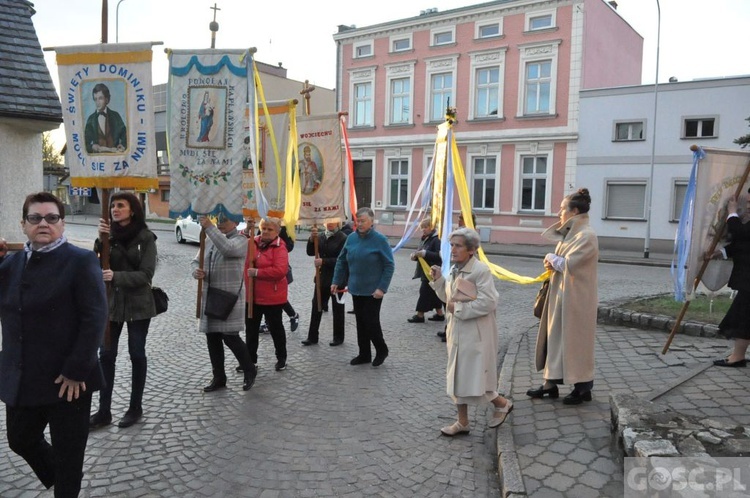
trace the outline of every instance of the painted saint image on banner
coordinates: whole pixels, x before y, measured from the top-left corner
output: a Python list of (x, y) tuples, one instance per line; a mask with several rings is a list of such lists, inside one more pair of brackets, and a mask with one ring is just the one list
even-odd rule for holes
[(86, 81), (81, 86), (83, 115), (87, 116), (84, 132), (85, 147), (89, 154), (121, 154), (128, 149), (127, 128), (127, 109), (125, 80), (120, 79)]
[(188, 147), (203, 148), (224, 149), (226, 145), (226, 87), (212, 86), (193, 86), (188, 88), (189, 112), (188, 134), (186, 138)]
[(301, 191), (303, 195), (308, 195), (312, 194), (318, 190), (322, 183), (324, 166), (322, 157), (317, 147), (310, 143), (303, 142), (298, 147), (298, 155), (301, 151), (299, 162), (300, 179)]

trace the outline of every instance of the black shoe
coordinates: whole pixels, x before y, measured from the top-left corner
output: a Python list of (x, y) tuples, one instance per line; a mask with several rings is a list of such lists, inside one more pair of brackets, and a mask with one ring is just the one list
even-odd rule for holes
[(308, 339), (305, 340), (301, 341), (301, 344), (304, 346), (317, 345), (319, 341), (315, 341)]
[(445, 331), (441, 331), (436, 333), (437, 336), (443, 339), (444, 342), (446, 339), (446, 333)]
[(526, 392), (527, 396), (534, 398), (542, 398), (546, 395), (553, 399), (559, 398), (559, 391), (557, 385), (553, 385), (550, 389), (544, 389), (544, 385), (543, 385), (536, 389), (531, 389)]
[(253, 386), (257, 376), (257, 371), (252, 371), (254, 372), (244, 374), (243, 391), (247, 391), (251, 389), (252, 385)]
[(222, 388), (225, 388), (227, 380), (226, 378), (220, 379), (214, 377), (208, 385), (203, 388), (203, 392), (212, 392)]
[(244, 370), (242, 366), (237, 366), (235, 369), (235, 371), (240, 373), (244, 371)]
[(266, 323), (262, 323), (259, 329), (259, 333), (266, 334), (270, 333), (268, 326)]
[(275, 366), (275, 370), (278, 371), (282, 371), (286, 369), (286, 360), (278, 360)]
[(734, 362), (730, 362), (726, 359), (721, 359), (719, 360), (714, 360), (713, 364), (716, 366), (725, 367), (733, 367), (731, 368), (746, 367), (747, 365), (747, 360), (745, 359), (739, 360)]
[(89, 425), (90, 429), (98, 429), (106, 426), (111, 424), (112, 420), (111, 412), (99, 410), (95, 414), (90, 417), (89, 421)]
[(343, 340), (339, 341), (335, 341), (335, 340), (331, 342), (330, 341), (329, 346), (333, 347), (337, 346), (342, 345), (344, 341)]
[(379, 354), (376, 354), (375, 358), (373, 359), (372, 364), (373, 367), (377, 367), (383, 364), (388, 355), (388, 351), (386, 350), (383, 355)]
[(130, 408), (126, 412), (122, 419), (118, 422), (118, 427), (122, 428), (126, 428), (131, 426), (135, 424), (141, 418), (143, 413), (142, 408), (135, 409)]
[(429, 321), (434, 321), (441, 322), (445, 321), (445, 315), (438, 315), (436, 314), (428, 318)]
[(293, 317), (290, 317), (290, 327), (292, 332), (296, 331), (299, 325), (300, 316), (297, 312)]
[(425, 323), (425, 318), (417, 315), (415, 315), (407, 319), (407, 322), (412, 323)]
[(580, 393), (574, 389), (570, 394), (563, 399), (563, 404), (568, 405), (576, 405), (580, 404), (584, 401), (591, 401), (592, 399), (591, 390), (584, 393)]
[(327, 307), (323, 307), (321, 311), (324, 312), (324, 313), (329, 311), (329, 308)]
[(359, 365), (371, 363), (371, 359), (366, 359), (359, 356), (357, 356), (350, 361), (350, 365)]

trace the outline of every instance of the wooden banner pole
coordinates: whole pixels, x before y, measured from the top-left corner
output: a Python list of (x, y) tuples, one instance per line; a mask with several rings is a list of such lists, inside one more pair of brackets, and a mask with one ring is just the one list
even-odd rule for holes
[[(320, 273), (321, 269), (319, 266), (315, 266), (316, 299), (317, 305), (317, 311), (322, 313), (322, 295), (320, 279)], [(317, 232), (317, 224), (313, 224), (313, 228), (314, 240), (313, 238), (315, 260), (320, 258), (319, 251), (319, 238)]]
[[(674, 325), (663, 348), (662, 354), (666, 354), (676, 333), (689, 306), (690, 301), (686, 300), (681, 309), (677, 317)], [(715, 250), (723, 234), (724, 228), (726, 224), (726, 217), (722, 220), (719, 220), (719, 224), (707, 253), (712, 254)], [(749, 160), (740, 181), (734, 194), (735, 200), (741, 194), (750, 173), (750, 162)], [(695, 292), (709, 263), (709, 260), (704, 259), (702, 264), (694, 280), (691, 294)], [(691, 150), (695, 150), (695, 146), (691, 146)]]
[[(110, 245), (109, 234), (104, 234), (100, 232), (99, 237), (101, 246), (100, 261), (102, 270), (110, 270)], [(100, 200), (101, 204), (101, 217), (108, 225), (110, 222), (110, 211), (109, 209), (111, 189), (103, 188)], [(111, 343), (110, 322), (108, 319), (106, 326), (104, 337), (104, 343), (105, 349), (109, 349)], [(105, 282), (106, 292), (109, 299), (111, 292), (111, 282)]]

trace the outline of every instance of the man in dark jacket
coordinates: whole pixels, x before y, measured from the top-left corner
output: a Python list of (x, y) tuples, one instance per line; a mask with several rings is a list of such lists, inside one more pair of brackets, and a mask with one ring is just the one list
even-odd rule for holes
[[(88, 434), (92, 392), (100, 388), (103, 380), (97, 354), (107, 322), (107, 303), (101, 269), (94, 253), (69, 244), (64, 236), (64, 205), (52, 194), (41, 192), (27, 197), (23, 206), (22, 228), (28, 239), (23, 250), (9, 255), (6, 242), (0, 238), (0, 319), (2, 326), (2, 353), (0, 357), (0, 398), (6, 405), (8, 442), (10, 449), (25, 459), (42, 483), (48, 488), (54, 486), (55, 497), (77, 497), (81, 487), (83, 463)], [(45, 440), (44, 431), (48, 425), (53, 446)]]
[[(339, 223), (327, 223), (324, 234), (318, 234), (317, 228), (313, 228), (307, 244), (307, 255), (315, 257), (314, 262), (315, 266), (320, 269), (319, 273), (321, 301), (321, 312), (318, 306), (316, 290), (312, 300), (312, 311), (307, 339), (301, 342), (306, 346), (317, 344), (319, 339), (319, 327), (323, 309), (328, 303), (330, 297), (332, 301), (333, 317), (333, 340), (329, 346), (337, 346), (342, 344), (344, 340), (344, 304), (337, 301), (336, 296), (331, 296), (330, 289), (337, 258), (345, 243), (347, 236), (339, 229)], [(318, 256), (315, 252), (315, 241), (316, 237), (318, 241)]]

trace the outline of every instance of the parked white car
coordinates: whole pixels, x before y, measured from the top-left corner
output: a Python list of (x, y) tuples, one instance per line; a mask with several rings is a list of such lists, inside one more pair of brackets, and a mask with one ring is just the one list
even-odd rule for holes
[[(175, 223), (175, 237), (178, 243), (192, 242), (199, 243), (200, 237), (201, 227), (197, 220), (192, 218), (190, 215), (186, 217), (177, 219)], [(237, 230), (241, 231), (245, 229), (246, 223), (243, 221), (237, 225)]]

